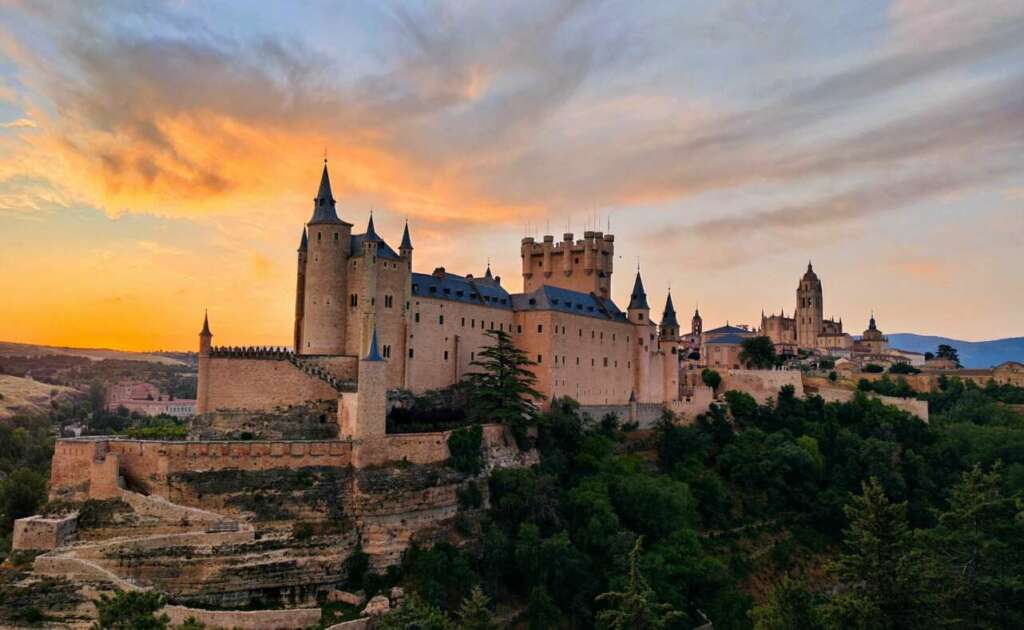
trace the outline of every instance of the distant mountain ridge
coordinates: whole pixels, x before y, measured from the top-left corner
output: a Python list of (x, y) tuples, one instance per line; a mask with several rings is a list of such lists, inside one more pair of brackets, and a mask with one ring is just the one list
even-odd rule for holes
[(917, 352), (935, 352), (938, 345), (945, 344), (957, 348), (962, 365), (967, 368), (988, 368), (1007, 361), (1024, 362), (1024, 337), (1016, 337), (976, 342), (966, 341), (938, 336), (922, 335), (910, 333), (887, 334), (890, 347)]

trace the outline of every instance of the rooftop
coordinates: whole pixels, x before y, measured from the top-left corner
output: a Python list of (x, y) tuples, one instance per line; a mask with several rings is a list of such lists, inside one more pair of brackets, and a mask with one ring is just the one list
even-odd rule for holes
[(600, 298), (594, 295), (546, 285), (528, 293), (516, 294), (512, 296), (513, 309), (517, 311), (536, 310), (551, 310), (604, 319), (626, 321), (625, 314), (609, 299)]

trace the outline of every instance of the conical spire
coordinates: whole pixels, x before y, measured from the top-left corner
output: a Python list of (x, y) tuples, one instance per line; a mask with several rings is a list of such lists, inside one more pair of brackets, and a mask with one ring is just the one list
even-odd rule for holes
[(366, 232), (365, 239), (368, 241), (381, 241), (380, 237), (376, 233), (374, 224), (372, 211), (371, 211), (368, 222)]
[(488, 280), (492, 280), (493, 276), (491, 270), (489, 261), (488, 261), (485, 273), (484, 278)]
[(212, 336), (209, 326), (208, 321), (208, 312), (204, 310), (204, 317), (203, 326), (200, 335), (205, 336)]
[(406, 221), (404, 227), (400, 250), (412, 250), (413, 248), (410, 237), (408, 221)]
[(649, 306), (639, 270), (638, 269), (636, 276), (633, 289), (631, 295), (631, 299), (627, 309), (640, 309), (649, 310)]
[(678, 324), (670, 291), (667, 296), (666, 303), (661, 322), (661, 327), (678, 327)]
[(304, 226), (302, 233), (300, 244), (298, 251), (301, 252), (306, 252), (308, 248), (308, 240), (307, 231)]
[(333, 198), (326, 160), (325, 161), (320, 184), (317, 196), (314, 200), (314, 212), (309, 224), (338, 224), (343, 222), (337, 216), (335, 205), (335, 199)]
[(364, 361), (381, 361), (383, 360), (379, 352), (378, 345), (378, 341), (376, 327), (374, 326), (369, 349)]

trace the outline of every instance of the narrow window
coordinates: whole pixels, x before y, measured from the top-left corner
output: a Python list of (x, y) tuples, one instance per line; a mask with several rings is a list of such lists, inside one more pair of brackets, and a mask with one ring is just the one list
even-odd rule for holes
[(358, 304), (358, 295), (356, 294), (351, 294), (350, 297), (350, 306), (355, 308)]
[(517, 325), (517, 334), (522, 334), (522, 327), (521, 325)]
[(421, 322), (420, 321), (420, 313), (418, 312), (417, 311), (414, 315), (414, 321), (417, 323)]
[(446, 349), (443, 354), (443, 357), (445, 361), (448, 361), (449, 357), (449, 353)]
[(465, 325), (465, 321), (466, 321), (464, 317), (462, 317), (461, 320), (461, 326), (464, 327)]
[(542, 363), (542, 356), (543, 355), (539, 354), (537, 356), (537, 363), (540, 364)]
[(543, 326), (542, 324), (538, 324), (537, 327), (537, 332), (539, 333), (543, 332)]
[(442, 314), (443, 315), (439, 315), (439, 325), (443, 325), (444, 323), (444, 315)]
[(410, 348), (408, 352), (408, 355), (410, 359), (414, 357), (414, 349), (412, 348)]

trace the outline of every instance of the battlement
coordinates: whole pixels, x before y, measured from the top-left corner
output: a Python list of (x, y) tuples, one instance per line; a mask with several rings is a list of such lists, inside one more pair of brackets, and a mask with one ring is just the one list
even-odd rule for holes
[(307, 375), (315, 377), (327, 384), (337, 392), (356, 392), (357, 384), (356, 379), (340, 379), (333, 373), (316, 362), (319, 357), (312, 355), (298, 355), (286, 347), (256, 346), (245, 346), (243, 347), (211, 347), (209, 355), (210, 359), (231, 359), (277, 361), (286, 361), (298, 368)]
[(524, 292), (531, 292), (545, 285), (586, 293), (593, 293), (602, 298), (610, 298), (614, 256), (614, 236), (597, 231), (585, 231), (582, 239), (574, 240), (574, 234), (570, 232), (564, 233), (561, 241), (556, 243), (554, 235), (545, 235), (540, 243), (531, 237), (523, 238), (521, 245), (522, 271), (524, 280)]

